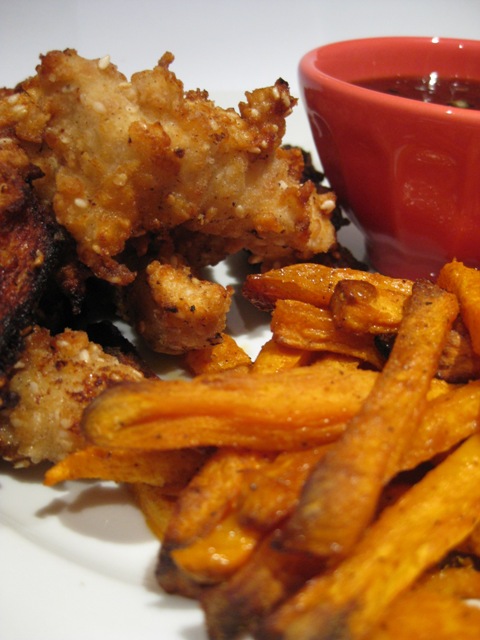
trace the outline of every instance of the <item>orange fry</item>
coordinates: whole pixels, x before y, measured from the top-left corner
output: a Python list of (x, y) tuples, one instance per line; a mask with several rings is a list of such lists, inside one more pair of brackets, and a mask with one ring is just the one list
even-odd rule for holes
[(198, 470), (206, 459), (206, 453), (200, 450), (192, 449), (169, 452), (150, 450), (137, 450), (116, 448), (111, 450), (95, 446), (91, 446), (71, 454), (46, 471), (43, 484), (50, 486), (69, 480), (84, 479), (99, 479), (120, 482), (135, 483), (140, 482), (162, 487), (164, 492), (175, 493), (184, 487)]
[(447, 393), (443, 393), (428, 401), (422, 419), (408, 446), (404, 452), (400, 466), (402, 470), (411, 469), (441, 453), (446, 453), (454, 446), (466, 438), (479, 430), (480, 402), (480, 379), (467, 384), (451, 388)]
[(240, 522), (258, 529), (268, 531), (279, 524), (293, 509), (297, 503), (300, 491), (306, 478), (316, 463), (324, 457), (329, 445), (303, 451), (294, 451), (279, 454), (276, 459), (260, 469), (248, 469), (242, 475), (242, 491), (239, 499), (238, 518)]
[(402, 292), (408, 296), (411, 292), (413, 282), (408, 280), (390, 278), (379, 274), (347, 268), (333, 268), (318, 264), (310, 263), (303, 263), (268, 271), (262, 274), (248, 275), (243, 288), (243, 293), (250, 302), (261, 309), (271, 311), (278, 299), (287, 299), (301, 301), (322, 307), (328, 306), (336, 284), (344, 279), (354, 279), (368, 282), (379, 288)]
[(246, 469), (254, 469), (267, 463), (268, 459), (258, 453), (240, 450), (238, 451), (224, 448), (215, 452), (180, 495), (176, 504), (174, 513), (169, 525), (165, 542), (165, 546), (185, 546), (206, 535), (221, 521), (230, 510), (240, 491), (240, 480), (242, 471)]
[(330, 640), (333, 636), (358, 640), (369, 636), (369, 632), (380, 620), (387, 607), (427, 569), (435, 564), (471, 532), (480, 518), (480, 494), (477, 489), (480, 478), (480, 436), (474, 435), (408, 491), (391, 507), (384, 510), (379, 518), (367, 531), (350, 556), (333, 570), (311, 580), (292, 598), (283, 605), (266, 620), (260, 636), (266, 640)]
[(282, 602), (290, 596), (308, 580), (324, 567), (319, 560), (304, 554), (289, 553), (279, 550), (276, 545), (275, 532), (265, 537), (252, 555), (230, 578), (200, 594), (200, 600), (205, 613), (208, 636), (212, 640), (229, 640), (239, 637), (243, 638), (246, 632), (253, 632), (254, 637), (263, 637), (254, 633), (262, 620)]
[[(266, 464), (269, 458), (257, 453), (242, 450), (218, 449), (206, 463), (180, 495), (175, 506), (164, 536), (157, 573), (157, 577), (162, 587), (169, 593), (183, 593), (190, 595), (195, 592), (200, 582), (210, 582), (221, 569), (215, 554), (204, 554), (208, 549), (202, 542), (208, 539), (216, 545), (223, 544), (224, 560), (226, 552), (232, 564), (241, 561), (241, 553), (249, 552), (248, 545), (239, 544), (239, 537), (228, 547), (228, 532), (221, 525), (228, 519), (236, 504), (241, 484), (241, 473), (246, 469), (256, 468)], [(191, 549), (174, 558), (174, 554), (180, 550)]]
[(291, 369), (300, 366), (306, 366), (310, 364), (313, 358), (312, 352), (284, 346), (271, 339), (263, 345), (254, 362), (251, 369), (253, 372), (272, 373), (287, 369)]
[[(371, 635), (372, 640), (429, 640), (433, 638), (440, 640), (449, 640), (456, 638), (477, 640), (480, 621), (480, 608), (467, 605), (466, 599), (478, 599), (480, 592), (480, 572), (474, 568), (473, 563), (467, 558), (457, 560), (454, 555), (453, 559), (460, 563), (430, 571), (418, 580), (416, 584), (394, 600), (384, 613), (380, 622)], [(418, 624), (418, 611), (422, 611), (422, 625)]]
[(378, 373), (319, 364), (308, 367), (301, 367), (272, 374), (235, 373), (197, 378), (193, 381), (183, 380), (166, 381), (152, 380), (132, 385), (119, 385), (109, 390), (92, 403), (84, 415), (83, 427), (88, 438), (99, 446), (163, 450), (202, 446), (233, 446), (272, 451), (307, 448), (331, 442), (342, 432), (345, 422), (355, 414), (370, 391)]
[(179, 569), (189, 578), (198, 583), (211, 585), (224, 580), (235, 572), (244, 564), (255, 548), (263, 535), (262, 531), (245, 525), (239, 522), (236, 513), (231, 513), (216, 525), (206, 537), (200, 537), (191, 544), (171, 551), (171, 557)]
[(455, 383), (460, 383), (480, 378), (480, 356), (473, 351), (472, 342), (469, 334), (460, 315), (455, 322), (453, 327), (449, 334), (448, 339), (441, 357), (437, 374), (439, 378)]
[(215, 345), (202, 349), (190, 351), (184, 356), (186, 367), (196, 375), (209, 374), (225, 371), (239, 367), (248, 368), (251, 364), (251, 360), (247, 353), (240, 347), (232, 337), (227, 334), (222, 334), (222, 341)]
[(378, 369), (382, 368), (384, 362), (374, 343), (374, 336), (368, 333), (355, 333), (348, 331), (344, 331), (336, 326), (330, 311), (307, 303), (289, 300), (278, 300), (272, 314), (271, 325), (274, 340), (283, 345), (293, 348), (311, 351), (326, 351), (354, 357), (369, 363)]
[(336, 326), (347, 330), (359, 333), (370, 333), (374, 334), (396, 332), (403, 316), (403, 305), (410, 294), (403, 291), (387, 289), (380, 289), (370, 282), (356, 279), (340, 281), (335, 287), (329, 306)]
[[(382, 620), (369, 636), (370, 640), (432, 640), (450, 640), (454, 639), (469, 640), (478, 640), (480, 624), (480, 608), (469, 606), (461, 597), (479, 597), (478, 583), (475, 596), (461, 596), (440, 590), (428, 582), (422, 582), (421, 584), (401, 595), (388, 607)], [(419, 625), (419, 612), (421, 612), (421, 622)]]
[(464, 322), (469, 331), (473, 348), (476, 354), (480, 356), (480, 271), (467, 267), (461, 262), (453, 261), (443, 266), (437, 278), (437, 284), (447, 290), (455, 294), (459, 300), (460, 308), (460, 312)]
[(134, 497), (138, 505), (144, 516), (147, 525), (155, 536), (162, 541), (174, 508), (175, 502), (175, 498), (165, 493), (161, 487), (151, 485), (144, 483), (135, 483), (130, 485)]
[(372, 391), (360, 410), (350, 421), (344, 434), (330, 449), (306, 482), (299, 504), (286, 527), (284, 543), (288, 548), (312, 553), (320, 556), (345, 555), (356, 542), (373, 517), (382, 488), (399, 469), (401, 458), (422, 416), (428, 391), (450, 328), (458, 312), (457, 299), (431, 283), (421, 281), (415, 284), (391, 354)]

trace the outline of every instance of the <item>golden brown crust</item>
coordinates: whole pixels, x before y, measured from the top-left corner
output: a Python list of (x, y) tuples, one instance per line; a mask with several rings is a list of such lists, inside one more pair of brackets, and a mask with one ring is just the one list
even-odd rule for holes
[(32, 165), (24, 151), (19, 147), (14, 138), (5, 131), (0, 136), (0, 335), (0, 369), (5, 368), (14, 356), (21, 332), (31, 322), (39, 300), (44, 290), (49, 276), (55, 267), (59, 252), (61, 233), (50, 208), (39, 200), (38, 196), (31, 186), (31, 181), (39, 176), (39, 170)]
[[(207, 91), (185, 91), (182, 83), (169, 68), (174, 56), (167, 51), (152, 70), (137, 72), (129, 81), (107, 58), (88, 60), (69, 49), (43, 54), (34, 76), (21, 84), (17, 90), (5, 91), (0, 102), (0, 125), (13, 132), (31, 162), (43, 172), (33, 183), (41, 198), (53, 206), (56, 219), (72, 238), (78, 258), (95, 276), (121, 287), (131, 284), (150, 260), (169, 260), (172, 249), (194, 268), (214, 264), (231, 254), (246, 248), (251, 263), (262, 263), (263, 268), (308, 259), (330, 250), (336, 243), (332, 214), (336, 206), (333, 193), (316, 187), (316, 178), (306, 179), (309, 161), (298, 148), (281, 148), (287, 118), (297, 101), (281, 78), (272, 86), (247, 92), (237, 110), (219, 108), (209, 99)], [(198, 313), (198, 323), (187, 322), (182, 351), (189, 349), (192, 330), (204, 335), (206, 324)], [(215, 332), (206, 338), (211, 342), (226, 325), (210, 323)], [(148, 321), (158, 325), (161, 309), (153, 319), (154, 309)], [(163, 349), (163, 341), (154, 341), (156, 349)], [(167, 254), (153, 248), (167, 246)], [(178, 304), (183, 295), (178, 290)]]
[[(334, 203), (332, 194), (318, 194), (312, 183), (299, 183), (303, 160), (298, 150), (280, 150), (286, 119), (296, 102), (284, 81), (280, 80), (273, 86), (248, 93), (238, 112), (219, 108), (201, 91), (185, 92), (182, 84), (168, 68), (174, 57), (166, 53), (154, 69), (134, 74), (130, 83), (112, 64), (81, 58), (73, 50), (51, 52), (42, 57), (35, 76), (22, 85), (31, 103), (25, 97), (25, 111), (35, 117), (39, 110), (49, 118), (42, 132), (42, 147), (29, 147), (32, 158), (47, 175), (39, 186), (44, 194), (53, 194), (55, 211), (59, 221), (75, 238), (81, 258), (98, 276), (120, 284), (132, 282), (133, 276), (120, 255), (129, 239), (150, 233), (163, 233), (181, 225), (197, 232), (233, 240), (253, 253), (254, 261), (307, 257), (327, 250), (335, 243), (334, 232), (329, 219)], [(16, 118), (17, 131), (26, 118)]]
[(51, 336), (47, 330), (37, 327), (25, 339), (25, 346), (20, 358), (16, 363), (9, 385), (10, 405), (0, 409), (0, 454), (17, 465), (37, 463), (43, 460), (57, 461), (84, 445), (84, 437), (80, 430), (79, 425), (83, 410), (103, 389), (123, 381), (140, 381), (144, 376), (137, 369), (104, 352), (101, 347), (90, 341), (84, 332), (68, 330), (56, 336)]
[(226, 288), (215, 283), (198, 279), (187, 265), (173, 261), (168, 263), (151, 262), (145, 272), (140, 273), (132, 286), (126, 291), (125, 302), (127, 311), (137, 331), (155, 351), (172, 354), (181, 354), (193, 349), (199, 349), (216, 344), (222, 340), (221, 334), (224, 329), (233, 291), (230, 287)]

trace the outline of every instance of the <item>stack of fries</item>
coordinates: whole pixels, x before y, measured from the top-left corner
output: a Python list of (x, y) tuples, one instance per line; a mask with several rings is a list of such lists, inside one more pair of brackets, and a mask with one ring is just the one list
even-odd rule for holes
[(92, 444), (49, 469), (44, 482), (50, 485), (69, 479), (98, 478), (130, 483), (149, 525), (162, 542), (156, 577), (165, 591), (200, 600), (210, 639), (229, 640), (248, 634), (261, 640), (368, 640), (479, 639), (480, 610), (468, 600), (480, 598), (480, 436), (478, 432), (480, 404), (480, 272), (455, 261), (444, 266), (435, 283), (394, 279), (366, 272), (302, 264), (247, 277), (243, 293), (253, 304), (271, 313), (271, 337), (254, 361), (227, 335), (221, 345), (189, 355), (187, 364), (196, 375), (192, 380), (153, 380), (120, 386), (103, 393), (86, 411), (83, 427)]

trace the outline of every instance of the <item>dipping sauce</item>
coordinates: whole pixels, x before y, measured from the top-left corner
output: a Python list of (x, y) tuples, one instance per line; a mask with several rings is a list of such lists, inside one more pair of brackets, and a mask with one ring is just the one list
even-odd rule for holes
[(415, 100), (460, 108), (480, 110), (480, 81), (455, 77), (449, 78), (439, 77), (435, 71), (424, 77), (405, 77), (399, 76), (371, 79), (355, 82), (353, 84), (381, 92)]

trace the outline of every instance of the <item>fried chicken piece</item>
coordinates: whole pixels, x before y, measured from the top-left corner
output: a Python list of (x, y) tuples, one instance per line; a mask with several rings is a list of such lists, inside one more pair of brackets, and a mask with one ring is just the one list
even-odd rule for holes
[[(46, 176), (37, 184), (42, 194), (53, 199), (57, 219), (75, 238), (79, 255), (97, 276), (122, 285), (130, 283), (135, 276), (120, 256), (129, 239), (149, 234), (164, 234), (181, 225), (205, 235), (223, 238), (230, 252), (245, 248), (251, 252), (253, 261), (307, 258), (327, 250), (336, 242), (330, 216), (335, 204), (333, 194), (318, 194), (312, 182), (300, 183), (303, 161), (299, 151), (280, 149), (286, 119), (296, 102), (284, 81), (280, 80), (273, 86), (248, 93), (238, 112), (217, 107), (203, 90), (185, 92), (182, 84), (169, 69), (174, 56), (166, 53), (153, 70), (134, 74), (129, 82), (107, 59), (85, 60), (73, 50), (51, 52), (42, 57), (35, 76), (23, 83), (16, 110), (11, 119), (18, 135), (27, 137), (30, 156)], [(30, 113), (37, 126), (25, 127)], [(47, 115), (48, 121), (43, 128), (39, 113)], [(41, 132), (41, 144), (36, 147), (32, 142)]]
[(0, 131), (0, 371), (4, 371), (15, 355), (21, 333), (32, 321), (38, 302), (57, 263), (61, 246), (62, 234), (50, 208), (39, 200), (38, 196), (31, 186), (31, 182), (41, 174), (7, 130)]
[[(246, 248), (252, 263), (275, 264), (310, 259), (335, 245), (335, 230), (330, 217), (336, 205), (333, 193), (317, 189), (313, 180), (303, 178), (306, 161), (299, 149), (281, 147), (286, 118), (296, 103), (286, 82), (278, 80), (274, 86), (249, 92), (237, 111), (216, 106), (205, 91), (184, 91), (183, 85), (169, 69), (174, 57), (166, 52), (153, 70), (135, 73), (129, 82), (108, 59), (86, 60), (71, 49), (42, 56), (36, 74), (13, 91), (0, 94), (0, 123), (13, 129), (32, 163), (39, 167), (43, 175), (33, 183), (44, 202), (52, 203), (57, 221), (73, 238), (80, 261), (96, 276), (121, 287), (131, 284), (139, 272), (138, 282), (147, 282), (145, 254), (149, 246), (172, 243), (195, 270)], [(163, 295), (157, 291), (149, 297), (161, 306), (148, 305), (150, 316), (143, 314), (140, 322), (154, 349), (179, 352), (213, 342), (225, 328), (226, 303), (230, 301), (229, 293), (215, 294), (219, 320), (215, 323), (200, 313), (177, 315), (174, 331), (171, 316), (164, 313)], [(179, 287), (174, 301), (172, 287), (168, 294), (168, 306), (181, 308), (192, 284), (181, 271), (175, 279)], [(197, 288), (206, 298), (202, 301), (196, 296), (195, 309), (208, 308), (214, 287)], [(161, 253), (150, 258), (165, 262)], [(181, 288), (183, 282), (188, 286), (185, 296)], [(199, 335), (192, 344), (191, 335)], [(205, 334), (208, 325), (213, 333)]]
[(199, 349), (219, 343), (222, 339), (221, 334), (226, 324), (226, 318), (234, 289), (196, 278), (188, 265), (182, 264), (181, 259), (173, 256), (170, 262), (166, 263), (152, 261), (143, 273), (139, 275), (133, 285), (127, 290), (125, 304), (130, 318), (138, 332), (155, 351), (171, 354), (180, 354), (193, 349)]
[(36, 326), (25, 339), (25, 347), (14, 367), (14, 372), (9, 383), (10, 402), (0, 410), (0, 455), (18, 466), (24, 466), (46, 460), (56, 462), (85, 444), (79, 425), (83, 409), (106, 388), (123, 381), (141, 381), (145, 376), (131, 364), (123, 364), (118, 358), (108, 354), (98, 345), (90, 341), (85, 332), (68, 330), (53, 337), (46, 329)]

